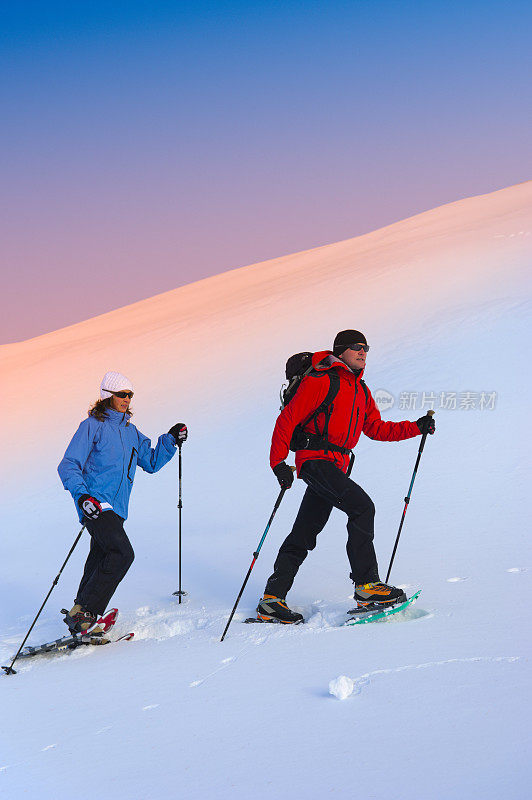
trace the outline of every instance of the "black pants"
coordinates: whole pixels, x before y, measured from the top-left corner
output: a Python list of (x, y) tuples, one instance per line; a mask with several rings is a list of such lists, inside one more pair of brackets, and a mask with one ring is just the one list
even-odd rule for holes
[(118, 585), (126, 574), (134, 559), (134, 551), (123, 527), (124, 520), (113, 511), (102, 512), (96, 520), (85, 520), (85, 524), (91, 536), (91, 544), (89, 552), (75, 602), (95, 614), (103, 614)]
[(373, 544), (375, 507), (371, 499), (362, 488), (352, 481), (332, 462), (323, 460), (306, 461), (299, 475), (308, 485), (291, 532), (282, 544), (274, 565), (274, 571), (267, 582), (265, 593), (285, 598), (292, 585), (298, 570), (310, 550), (315, 549), (317, 536), (325, 525), (334, 506), (348, 515), (347, 527), (348, 537), (346, 549), (351, 569), (350, 577), (357, 584), (378, 580), (378, 566)]

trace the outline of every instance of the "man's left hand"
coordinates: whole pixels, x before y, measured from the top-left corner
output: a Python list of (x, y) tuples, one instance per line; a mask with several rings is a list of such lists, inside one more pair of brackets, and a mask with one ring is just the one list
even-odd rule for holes
[(427, 433), (431, 435), (435, 433), (435, 421), (433, 416), (428, 414), (416, 420), (418, 427), (421, 434)]

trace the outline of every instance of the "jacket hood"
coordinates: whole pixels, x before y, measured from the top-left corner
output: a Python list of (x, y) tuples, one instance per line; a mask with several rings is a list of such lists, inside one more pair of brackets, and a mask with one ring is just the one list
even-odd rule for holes
[(325, 371), (332, 368), (340, 368), (357, 377), (363, 377), (364, 369), (359, 370), (355, 372), (344, 362), (334, 355), (332, 351), (325, 350), (314, 353), (312, 360), (312, 367), (317, 371)]

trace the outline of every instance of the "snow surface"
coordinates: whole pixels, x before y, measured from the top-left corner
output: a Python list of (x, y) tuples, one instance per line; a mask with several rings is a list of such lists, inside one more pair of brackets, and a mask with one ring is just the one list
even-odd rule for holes
[[(121, 610), (116, 633), (136, 632), (134, 641), (20, 662), (17, 676), (0, 677), (1, 708), (0, 797), (149, 800), (163, 798), (348, 798), (524, 798), (529, 796), (530, 603), (529, 440), (526, 403), (531, 391), (529, 358), (530, 270), (532, 262), (532, 182), (491, 194), (456, 202), (358, 238), (225, 273), (41, 337), (0, 348), (2, 383), (2, 539), (0, 545), (0, 663), (5, 664), (23, 637), (79, 529), (70, 497), (61, 487), (55, 468), (107, 369), (123, 371), (135, 383), (135, 423), (152, 438), (180, 419), (188, 423), (191, 435), (183, 450), (183, 577), (189, 596), (181, 607), (170, 594), (177, 588), (177, 458), (155, 477), (137, 473), (127, 528), (138, 557), (112, 600)], [(335, 333), (346, 326), (364, 330), (371, 345), (365, 377), (371, 389), (389, 391), (397, 400), (384, 419), (416, 419), (423, 412), (398, 407), (399, 392), (435, 392), (437, 433), (427, 441), (391, 578), (409, 592), (424, 589), (416, 606), (379, 624), (338, 628), (352, 602), (345, 548), (345, 517), (335, 511), (298, 576), (288, 601), (309, 620), (303, 627), (240, 625), (253, 611), (280, 544), (292, 524), (304, 487), (299, 481), (283, 500), (224, 644), (218, 641), (279, 490), (267, 463), (285, 357), (296, 351), (328, 347)], [(376, 548), (384, 578), (420, 439), (392, 444), (362, 439), (353, 475), (377, 503)], [(88, 546), (85, 534), (30, 638), (35, 643), (63, 634), (58, 610), (73, 599)], [(496, 409), (439, 409), (441, 392), (497, 392)], [(339, 676), (353, 683), (351, 695), (339, 704), (329, 688)]]

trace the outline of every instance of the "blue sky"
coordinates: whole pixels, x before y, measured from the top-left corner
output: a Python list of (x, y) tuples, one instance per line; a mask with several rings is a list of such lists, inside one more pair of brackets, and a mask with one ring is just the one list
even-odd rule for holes
[[(530, 97), (532, 8), (525, 2), (332, 2), (214, 3), (3, 3), (0, 31), (3, 177), (1, 188), (4, 290), (8, 310), (0, 327), (0, 342), (27, 338), (226, 269), (354, 236), (446, 202), (530, 179), (532, 114)], [(88, 276), (105, 290), (78, 298)], [(47, 302), (43, 304), (39, 276), (46, 276)]]

